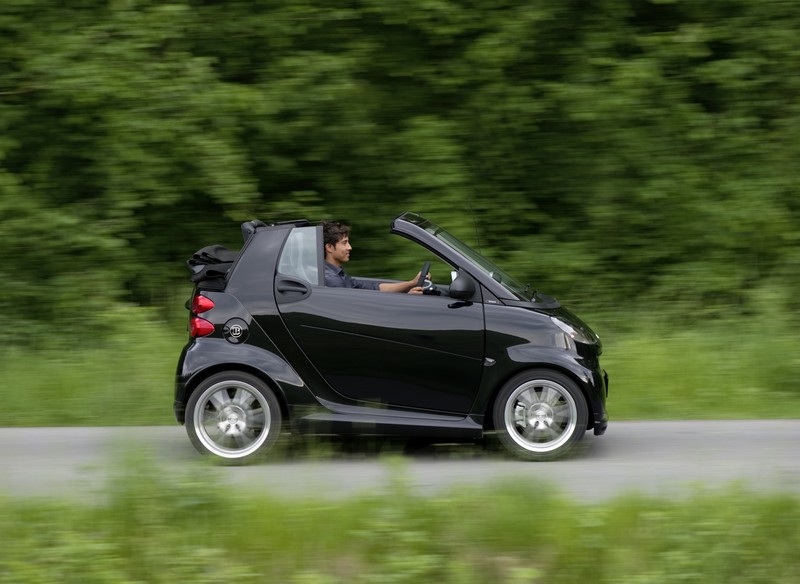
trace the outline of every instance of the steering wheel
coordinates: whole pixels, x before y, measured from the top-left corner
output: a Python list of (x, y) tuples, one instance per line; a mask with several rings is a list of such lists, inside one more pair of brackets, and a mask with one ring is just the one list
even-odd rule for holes
[(423, 264), (417, 284), (417, 287), (425, 287), (425, 283), (430, 269), (431, 262), (426, 260)]
[(420, 276), (417, 282), (417, 287), (421, 287), (424, 295), (440, 295), (441, 293), (433, 282), (427, 278), (431, 263), (430, 261), (425, 261), (420, 272)]

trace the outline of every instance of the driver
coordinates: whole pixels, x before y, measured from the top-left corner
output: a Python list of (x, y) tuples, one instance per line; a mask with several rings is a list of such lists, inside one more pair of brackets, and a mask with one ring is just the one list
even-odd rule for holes
[(322, 221), (325, 257), (324, 272), (326, 286), (378, 290), (385, 292), (396, 292), (414, 294), (423, 294), (423, 288), (417, 286), (421, 273), (411, 280), (403, 282), (376, 282), (359, 280), (347, 275), (342, 267), (342, 263), (348, 262), (352, 248), (349, 241), (350, 227), (341, 223)]

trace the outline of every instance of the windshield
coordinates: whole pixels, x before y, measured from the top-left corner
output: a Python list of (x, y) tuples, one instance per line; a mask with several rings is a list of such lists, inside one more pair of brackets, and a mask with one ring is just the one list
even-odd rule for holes
[(523, 285), (502, 269), (443, 228), (413, 213), (405, 213), (402, 218), (422, 228), (457, 251), (475, 264), (486, 274), (502, 285), (518, 299), (523, 300), (530, 300), (532, 296), (528, 285)]

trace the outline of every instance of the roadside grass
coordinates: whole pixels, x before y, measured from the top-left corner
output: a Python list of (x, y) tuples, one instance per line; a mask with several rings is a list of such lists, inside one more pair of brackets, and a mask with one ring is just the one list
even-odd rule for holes
[(44, 348), (7, 347), (0, 359), (0, 377), (3, 381), (5, 407), (0, 410), (0, 426), (12, 427), (35, 426), (90, 426), (157, 425), (173, 423), (172, 404), (176, 363), (186, 339), (186, 333), (179, 325), (170, 326), (156, 319), (151, 311), (143, 309), (127, 309), (119, 317), (128, 321), (118, 330), (104, 339), (67, 339), (49, 340)]
[(744, 319), (699, 323), (692, 327), (682, 328), (655, 323), (640, 323), (629, 331), (609, 335), (601, 361), (611, 378), (608, 405), (612, 419), (759, 419), (800, 417), (800, 356), (796, 332), (789, 318), (754, 317)]
[(269, 582), (296, 584), (355, 584), (432, 582), (467, 584), (475, 583), (674, 582), (712, 584), (787, 583), (800, 581), (797, 551), (800, 547), (800, 497), (756, 494), (733, 486), (715, 491), (699, 491), (678, 499), (656, 499), (630, 495), (602, 503), (581, 503), (563, 498), (552, 489), (535, 482), (498, 483), (492, 486), (462, 488), (437, 496), (415, 496), (404, 487), (402, 467), (395, 467), (395, 481), (383, 491), (348, 499), (290, 499), (228, 488), (201, 467), (179, 476), (161, 471), (145, 460), (121, 457), (116, 479), (92, 505), (54, 499), (0, 499), (0, 583), (24, 584), (46, 582), (84, 583)]
[[(703, 322), (690, 326), (644, 318), (631, 323), (597, 327), (603, 336), (605, 351), (601, 362), (610, 375), (609, 413), (612, 420), (651, 419), (709, 419), (800, 418), (800, 354), (792, 321), (787, 314)], [(119, 318), (126, 323), (116, 333), (101, 341), (81, 339), (41, 348), (7, 347), (0, 359), (0, 378), (3, 382), (5, 407), (0, 410), (0, 426), (160, 425), (173, 423), (172, 395), (176, 362), (187, 337), (183, 321), (161, 322), (145, 309), (128, 309)]]

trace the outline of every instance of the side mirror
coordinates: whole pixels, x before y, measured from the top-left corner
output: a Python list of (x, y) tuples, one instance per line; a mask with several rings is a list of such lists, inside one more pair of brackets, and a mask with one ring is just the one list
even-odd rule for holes
[(453, 278), (449, 288), (449, 297), (462, 300), (468, 300), (472, 298), (476, 291), (476, 285), (472, 277), (463, 272), (452, 272)]

